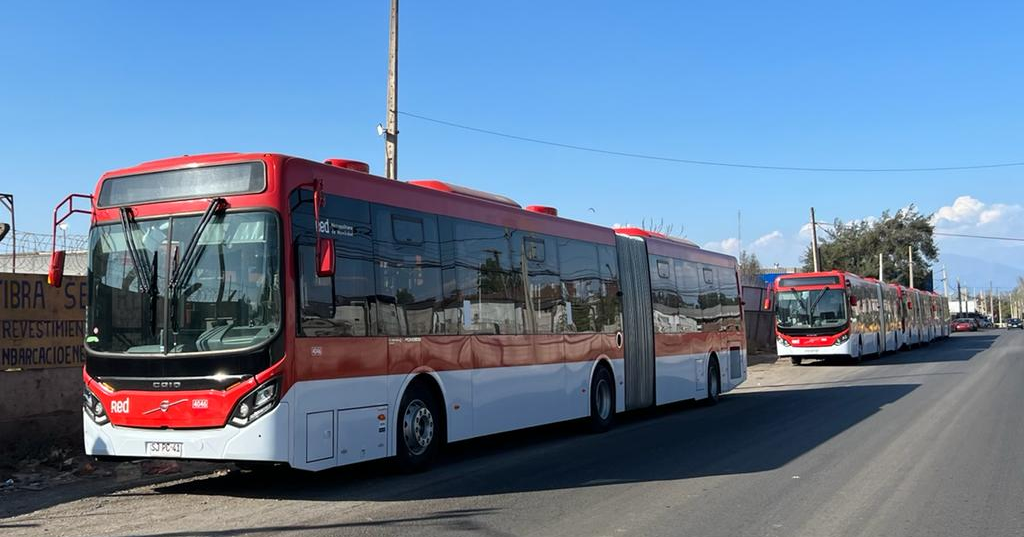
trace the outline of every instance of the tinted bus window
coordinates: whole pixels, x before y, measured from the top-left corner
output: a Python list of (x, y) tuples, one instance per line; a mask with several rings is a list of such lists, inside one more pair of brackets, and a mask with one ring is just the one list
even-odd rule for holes
[(368, 202), (335, 196), (327, 196), (325, 205), (321, 212), (322, 224), (322, 235), (334, 239), (336, 258), (336, 272), (334, 278), (320, 278), (315, 275), (315, 244), (316, 234), (313, 224), (311, 193), (299, 191), (292, 198), (293, 213), (292, 224), (298, 262), (299, 334), (305, 336), (365, 336), (374, 334), (376, 322), (373, 304), (375, 299), (374, 268), (369, 209)]
[(700, 288), (699, 301), (702, 312), (702, 331), (707, 332), (718, 332), (721, 326), (721, 303), (717, 281), (716, 273), (713, 267), (701, 264), (700, 267)]
[(681, 302), (681, 315), (683, 319), (682, 327), (684, 332), (697, 332), (702, 321), (702, 312), (700, 304), (700, 296), (699, 267), (694, 262), (675, 260), (676, 279), (678, 283)]
[(373, 221), (375, 233), (374, 249), (376, 262), (375, 268), (379, 334), (410, 336), (443, 333), (442, 291), (437, 216), (380, 205), (374, 205), (373, 210)]
[(441, 218), (442, 259), (444, 263), (446, 332), (454, 334), (517, 334), (523, 332), (525, 297), (519, 273), (513, 270), (511, 234), (506, 228), (458, 219)]
[(740, 309), (740, 293), (737, 282), (736, 273), (732, 270), (718, 266), (716, 275), (718, 279), (720, 292), (720, 301), (722, 320), (724, 324), (723, 328), (730, 331), (739, 331), (740, 327), (741, 314)]
[(674, 333), (681, 332), (681, 301), (678, 293), (676, 281), (671, 267), (672, 259), (650, 255), (652, 300), (654, 323), (654, 332), (659, 333)]
[(513, 243), (513, 257), (519, 259), (519, 270), (526, 275), (527, 314), (528, 332), (542, 334), (560, 333), (564, 328), (564, 313), (565, 307), (562, 294), (557, 255), (557, 247), (553, 238), (516, 231), (513, 235), (520, 239)]
[(619, 294), (620, 290), (617, 255), (615, 247), (606, 245), (597, 245), (600, 268), (601, 283), (599, 308), (596, 323), (600, 331), (611, 333), (622, 331), (622, 303)]
[(557, 241), (561, 280), (568, 306), (566, 312), (565, 329), (570, 332), (593, 332), (600, 331), (602, 327), (598, 325), (601, 296), (601, 282), (597, 246), (591, 243), (559, 238)]

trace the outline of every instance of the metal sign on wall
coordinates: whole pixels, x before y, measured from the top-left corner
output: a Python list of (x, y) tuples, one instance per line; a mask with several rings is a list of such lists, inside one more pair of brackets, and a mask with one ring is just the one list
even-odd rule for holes
[(85, 310), (87, 295), (86, 278), (81, 276), (65, 276), (62, 288), (54, 288), (48, 285), (46, 275), (0, 273), (0, 371), (16, 369), (35, 369), (61, 367), (80, 367), (84, 364)]

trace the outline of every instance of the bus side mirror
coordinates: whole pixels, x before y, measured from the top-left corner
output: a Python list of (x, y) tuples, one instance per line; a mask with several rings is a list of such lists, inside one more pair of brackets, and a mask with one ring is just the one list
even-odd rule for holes
[(329, 238), (319, 238), (317, 241), (316, 254), (316, 275), (319, 277), (333, 277), (335, 273), (336, 267), (334, 243), (333, 239)]
[(850, 306), (855, 307), (857, 306), (858, 302), (858, 300), (856, 296), (855, 296), (850, 295), (849, 300)]
[(763, 310), (767, 311), (772, 309), (772, 300), (770, 296), (766, 296), (763, 301)]
[(48, 273), (48, 283), (53, 287), (61, 287), (64, 270), (65, 255), (65, 251), (59, 250), (53, 252), (51, 256)]

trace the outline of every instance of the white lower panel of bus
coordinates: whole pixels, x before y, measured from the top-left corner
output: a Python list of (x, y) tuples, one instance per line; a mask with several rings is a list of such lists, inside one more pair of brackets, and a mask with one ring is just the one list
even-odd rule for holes
[(283, 400), (275, 409), (243, 428), (228, 426), (220, 428), (184, 430), (164, 429), (144, 429), (117, 427), (110, 424), (98, 425), (83, 411), (84, 446), (86, 454), (95, 456), (152, 457), (155, 452), (160, 456), (193, 459), (268, 461), (289, 462), (289, 403)]
[[(307, 381), (294, 384), (273, 411), (243, 428), (232, 427), (197, 430), (156, 430), (98, 426), (84, 415), (86, 453), (93, 455), (147, 457), (147, 443), (180, 444), (180, 457), (198, 459), (281, 461), (299, 469), (318, 470), (395, 455), (399, 406), (408, 383), (418, 373), (398, 375)], [(448, 440), (452, 441), (588, 416), (590, 383), (597, 361), (576, 363), (520, 366), (444, 372), (424, 371), (436, 380), (443, 394), (448, 418)], [(696, 364), (706, 367), (706, 359), (659, 359), (655, 370), (660, 391), (657, 403), (706, 396), (704, 392), (698, 393), (695, 386), (704, 382)], [(616, 408), (624, 412), (624, 368), (622, 359), (610, 360), (616, 382)], [(740, 374), (729, 374), (729, 359), (721, 358), (722, 387), (724, 392), (745, 379), (745, 366)], [(177, 454), (179, 446), (175, 445), (163, 452)], [(675, 376), (687, 379), (674, 386)]]
[[(655, 381), (656, 401), (658, 405), (693, 399), (702, 399), (707, 397), (707, 385), (708, 353), (661, 356), (656, 359), (655, 372)], [(732, 351), (740, 353), (733, 359), (729, 350), (719, 352), (718, 360), (722, 393), (727, 392), (746, 380), (746, 350)]]
[(838, 345), (834, 345), (819, 347), (805, 347), (785, 346), (777, 342), (777, 355), (788, 357), (792, 356), (803, 357), (814, 357), (818, 356), (822, 357), (835, 356), (859, 356), (855, 345), (851, 345), (851, 341), (847, 341)]
[[(298, 468), (318, 470), (395, 454), (401, 400), (409, 383), (419, 372), (409, 374), (296, 382), (284, 397), (291, 401), (294, 423), (291, 465)], [(446, 408), (449, 442), (582, 417), (589, 415), (589, 390), (592, 373), (597, 361), (563, 364), (548, 364), (423, 373), (432, 376), (442, 391)], [(616, 381), (616, 411), (624, 411), (623, 376), (623, 360), (610, 360)], [(388, 416), (386, 423), (356, 419), (346, 420), (353, 426), (346, 428), (341, 425), (344, 415), (368, 408), (370, 417), (381, 411)]]

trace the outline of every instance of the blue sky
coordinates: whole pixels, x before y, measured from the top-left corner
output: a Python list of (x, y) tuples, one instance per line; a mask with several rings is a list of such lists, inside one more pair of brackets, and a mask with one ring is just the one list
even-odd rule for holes
[[(1024, 6), (1014, 2), (601, 2), (404, 2), (401, 17), (400, 110), (507, 133), (606, 149), (693, 159), (803, 167), (922, 167), (1024, 161), (1024, 32)], [(267, 3), (24, 3), (8, 6), (0, 23), (0, 151), (7, 165), (0, 175), (0, 189), (17, 195), (19, 229), (46, 232), (53, 205), (68, 191), (90, 191), (102, 171), (175, 154), (238, 150), (283, 152), (320, 160), (329, 156), (362, 159), (381, 172), (384, 146), (373, 127), (384, 120), (388, 4), (387, 0), (293, 4)], [(558, 205), (563, 215), (608, 225), (663, 219), (698, 243), (721, 249), (734, 248), (740, 210), (744, 247), (758, 252), (765, 263), (793, 264), (805, 241), (799, 231), (812, 204), (823, 220), (861, 218), (914, 203), (925, 212), (941, 211), (943, 230), (1024, 236), (1024, 167), (937, 173), (828, 174), (706, 167), (599, 155), (497, 138), (403, 117), (400, 122), (400, 175), (404, 178), (437, 178), (511, 196), (522, 203)], [(1014, 267), (1024, 267), (1023, 248), (1012, 243), (942, 240), (943, 252), (995, 257)], [(72, 232), (85, 232), (83, 219), (72, 222)]]

